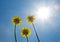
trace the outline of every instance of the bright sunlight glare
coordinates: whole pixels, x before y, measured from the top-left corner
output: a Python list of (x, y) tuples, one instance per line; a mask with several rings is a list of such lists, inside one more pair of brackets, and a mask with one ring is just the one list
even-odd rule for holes
[(40, 21), (48, 20), (48, 19), (50, 16), (50, 8), (48, 7), (42, 7), (38, 8), (38, 10), (36, 12), (36, 18), (42, 20)]

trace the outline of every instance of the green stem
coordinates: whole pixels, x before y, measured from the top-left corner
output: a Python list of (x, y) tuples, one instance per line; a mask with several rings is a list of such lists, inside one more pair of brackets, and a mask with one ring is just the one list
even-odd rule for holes
[(16, 23), (15, 25), (14, 32), (14, 36), (15, 42), (17, 42), (16, 33)]
[(26, 35), (27, 42), (28, 42), (28, 37)]
[(33, 23), (32, 24), (34, 29), (38, 42), (40, 42), (37, 32)]

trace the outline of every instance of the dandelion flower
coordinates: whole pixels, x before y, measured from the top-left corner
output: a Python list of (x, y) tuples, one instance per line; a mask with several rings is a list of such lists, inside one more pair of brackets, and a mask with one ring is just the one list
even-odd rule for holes
[(21, 24), (22, 20), (19, 16), (14, 16), (12, 19), (12, 23), (15, 24), (14, 31), (14, 36), (15, 42), (17, 42), (16, 31), (16, 26), (20, 24)]
[(28, 15), (30, 16), (27, 16), (27, 22), (31, 24), (32, 24), (33, 28), (37, 38), (38, 42), (40, 42), (40, 40), (38, 36), (37, 32), (33, 23), (35, 19), (36, 18), (32, 15)]
[(31, 34), (31, 32), (30, 28), (26, 27), (23, 27), (21, 30), (21, 35), (26, 38), (27, 37)]
[(22, 21), (22, 19), (18, 16), (14, 16), (12, 19), (12, 23), (16, 25), (19, 25)]
[(31, 24), (34, 22), (35, 18), (33, 15), (29, 15), (28, 17), (27, 15), (27, 22)]

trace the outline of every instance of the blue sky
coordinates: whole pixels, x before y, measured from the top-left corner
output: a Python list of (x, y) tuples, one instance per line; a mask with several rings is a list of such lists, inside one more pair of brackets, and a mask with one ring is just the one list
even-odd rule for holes
[[(32, 25), (30, 25), (30, 24), (26, 22), (26, 16), (30, 14), (30, 13), (34, 13), (33, 12), (36, 8), (38, 6), (41, 4), (46, 4), (44, 5), (49, 6), (50, 5), (51, 6), (54, 2), (54, 4), (58, 4), (59, 6), (60, 7), (60, 0), (0, 0), (0, 42), (14, 42), (14, 26), (11, 21), (12, 17), (15, 16), (20, 16), (22, 18), (23, 22), (20, 26), (17, 26), (17, 36), (18, 42), (24, 42), (27, 40), (25, 38), (20, 35), (20, 29), (25, 26), (27, 26), (31, 28), (32, 32), (30, 36), (29, 37), (29, 42), (37, 42), (36, 36), (34, 31)], [(55, 11), (54, 9), (53, 12), (54, 12), (52, 18), (51, 16), (48, 22), (46, 21), (43, 23), (42, 24), (40, 20), (39, 22), (37, 21), (34, 23), (37, 31), (40, 39), (41, 41), (42, 42), (60, 42), (60, 8), (59, 9)], [(50, 21), (50, 22), (49, 23), (49, 21)]]

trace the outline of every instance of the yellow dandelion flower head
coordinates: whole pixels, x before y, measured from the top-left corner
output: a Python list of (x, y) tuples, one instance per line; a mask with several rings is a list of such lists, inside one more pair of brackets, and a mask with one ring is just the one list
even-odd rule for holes
[(31, 24), (34, 22), (35, 18), (35, 16), (34, 15), (31, 15), (27, 16), (27, 22)]
[(18, 16), (14, 16), (12, 19), (12, 23), (18, 25), (22, 22), (22, 19)]
[(21, 35), (26, 38), (27, 37), (31, 34), (31, 32), (30, 28), (26, 27), (23, 27), (21, 30)]

